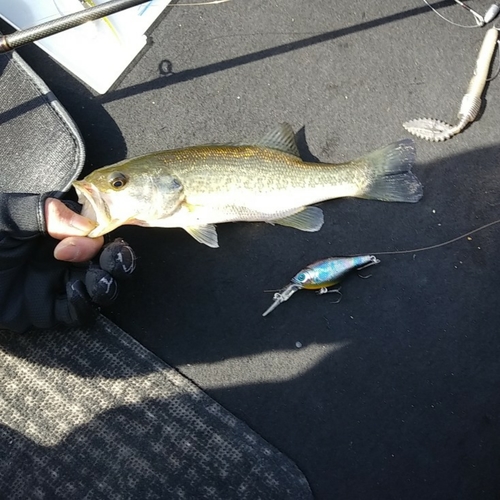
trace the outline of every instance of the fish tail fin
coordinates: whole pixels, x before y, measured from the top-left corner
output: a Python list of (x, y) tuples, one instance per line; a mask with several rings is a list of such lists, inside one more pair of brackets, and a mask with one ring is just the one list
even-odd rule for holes
[(356, 197), (383, 201), (415, 203), (419, 201), (423, 194), (423, 189), (419, 180), (411, 171), (416, 155), (414, 141), (410, 139), (405, 139), (368, 154), (359, 161), (367, 164), (370, 177), (366, 185)]

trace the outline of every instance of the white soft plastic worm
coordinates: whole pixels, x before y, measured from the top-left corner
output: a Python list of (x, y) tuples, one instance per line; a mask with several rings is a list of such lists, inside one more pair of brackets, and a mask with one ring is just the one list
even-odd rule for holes
[(488, 30), (483, 41), (476, 63), (474, 75), (471, 80), (468, 87), (467, 92), (463, 98), (460, 109), (458, 113), (458, 123), (454, 126), (440, 120), (427, 118), (423, 119), (417, 119), (404, 123), (403, 126), (406, 130), (418, 137), (427, 140), (435, 142), (440, 142), (446, 140), (459, 133), (465, 128), (467, 124), (475, 120), (480, 109), (482, 101), (481, 97), (486, 81), (492, 57), (495, 50), (496, 44), (498, 37), (498, 29), (494, 27)]

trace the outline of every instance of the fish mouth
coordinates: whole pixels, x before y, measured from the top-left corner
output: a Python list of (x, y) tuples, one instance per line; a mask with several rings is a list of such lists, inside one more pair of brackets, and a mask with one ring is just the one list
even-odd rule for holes
[(83, 181), (74, 181), (73, 185), (78, 196), (78, 202), (83, 205), (81, 215), (97, 223), (96, 226), (87, 236), (94, 238), (105, 234), (113, 229), (112, 224), (109, 207), (99, 194), (99, 192), (93, 185)]

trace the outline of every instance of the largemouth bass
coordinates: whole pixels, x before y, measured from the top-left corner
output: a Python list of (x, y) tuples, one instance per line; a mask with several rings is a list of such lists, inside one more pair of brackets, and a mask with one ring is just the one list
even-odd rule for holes
[(97, 222), (89, 237), (96, 237), (107, 233), (124, 224), (132, 224), (150, 227), (182, 227), (198, 241), (212, 247), (218, 247), (217, 235), (214, 223), (256, 221), (278, 224), (312, 232), (319, 230), (323, 224), (323, 210), (308, 205), (340, 197), (353, 197), (398, 202), (416, 202), (422, 197), (422, 186), (411, 170), (415, 157), (414, 143), (410, 138), (390, 145), (357, 160), (342, 164), (310, 163), (301, 160), (292, 128), (287, 124), (282, 124), (255, 144), (204, 145), (153, 153), (96, 170), (82, 180), (73, 183), (83, 208), (81, 214)]

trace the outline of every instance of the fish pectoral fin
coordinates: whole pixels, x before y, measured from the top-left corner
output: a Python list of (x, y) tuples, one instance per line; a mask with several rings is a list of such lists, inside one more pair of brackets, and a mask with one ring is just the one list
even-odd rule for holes
[(295, 134), (291, 126), (287, 123), (282, 123), (268, 133), (255, 144), (257, 146), (275, 149), (295, 156), (300, 157), (299, 151), (295, 139)]
[(305, 207), (305, 208), (294, 214), (287, 217), (270, 221), (273, 223), (298, 229), (302, 231), (311, 232), (315, 232), (320, 230), (324, 221), (323, 211), (317, 207)]
[(208, 246), (212, 248), (219, 248), (217, 234), (215, 226), (211, 224), (207, 225), (194, 227), (185, 227), (186, 232), (199, 242)]

